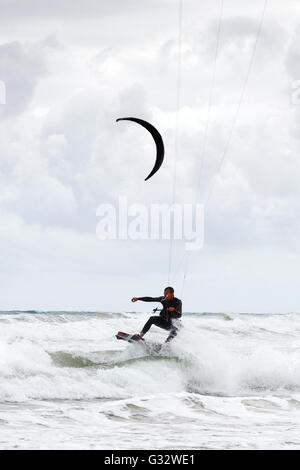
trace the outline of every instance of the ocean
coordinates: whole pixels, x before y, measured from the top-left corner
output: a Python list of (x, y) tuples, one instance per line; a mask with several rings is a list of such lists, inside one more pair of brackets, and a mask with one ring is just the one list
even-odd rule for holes
[(181, 333), (169, 344), (162, 344), (168, 333), (154, 325), (145, 337), (149, 345), (127, 343), (114, 337), (117, 331), (139, 332), (150, 313), (102, 312), (0, 312), (0, 449), (300, 449), (300, 313), (279, 314), (183, 313)]

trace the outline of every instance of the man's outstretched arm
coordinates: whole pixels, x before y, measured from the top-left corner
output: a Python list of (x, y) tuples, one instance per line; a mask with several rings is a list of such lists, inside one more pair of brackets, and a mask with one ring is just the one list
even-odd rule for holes
[(134, 297), (132, 298), (132, 302), (135, 302), (139, 300), (141, 301), (150, 302), (160, 302), (165, 298), (162, 296), (158, 297), (155, 297), (157, 298), (151, 297)]

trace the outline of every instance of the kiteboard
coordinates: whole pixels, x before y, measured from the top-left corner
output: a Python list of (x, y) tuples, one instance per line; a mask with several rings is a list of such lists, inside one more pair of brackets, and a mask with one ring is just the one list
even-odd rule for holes
[(122, 332), (119, 331), (116, 335), (115, 335), (117, 339), (123, 340), (129, 342), (144, 342), (144, 339), (138, 335), (134, 335)]
[(126, 341), (130, 343), (135, 343), (143, 346), (150, 355), (153, 355), (160, 354), (161, 350), (168, 346), (165, 344), (158, 343), (146, 341), (143, 338), (136, 334), (134, 335), (119, 331), (115, 336), (117, 339)]

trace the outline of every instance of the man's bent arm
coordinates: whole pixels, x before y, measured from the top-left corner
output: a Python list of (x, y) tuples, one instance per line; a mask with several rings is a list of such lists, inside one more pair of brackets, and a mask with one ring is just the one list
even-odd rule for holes
[(175, 310), (173, 311), (168, 312), (170, 313), (171, 318), (180, 318), (182, 315), (182, 304), (181, 300), (179, 300)]

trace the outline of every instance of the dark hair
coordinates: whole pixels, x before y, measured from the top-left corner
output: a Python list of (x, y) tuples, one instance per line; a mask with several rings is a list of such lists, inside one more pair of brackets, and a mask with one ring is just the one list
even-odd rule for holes
[(172, 293), (173, 295), (174, 291), (174, 288), (169, 286), (170, 287), (167, 287), (163, 290), (169, 290), (171, 294)]

